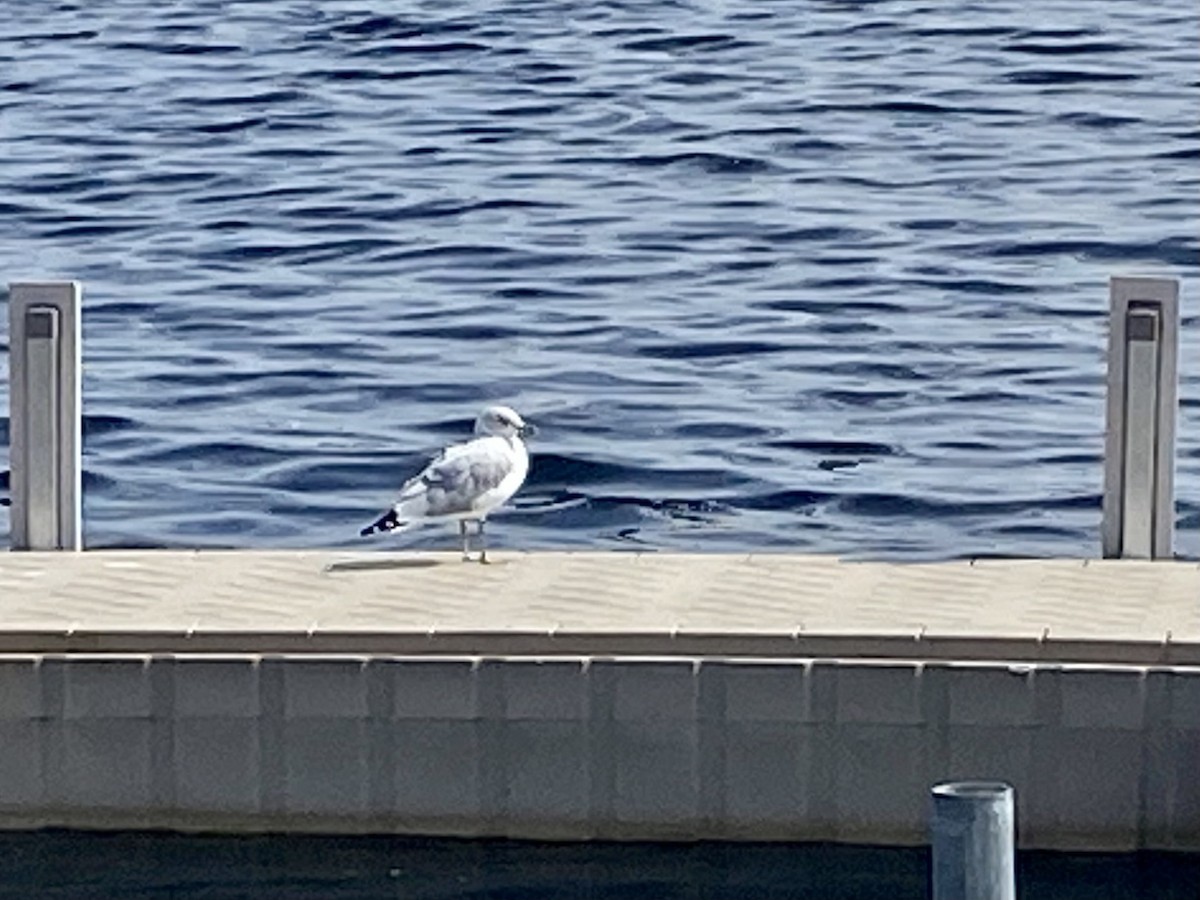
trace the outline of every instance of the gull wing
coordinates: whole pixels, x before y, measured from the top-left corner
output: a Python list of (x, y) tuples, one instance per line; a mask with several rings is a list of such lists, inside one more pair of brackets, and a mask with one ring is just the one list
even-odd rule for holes
[[(515, 469), (516, 459), (507, 441), (498, 436), (484, 436), (465, 443), (448, 446), (418, 474), (404, 483), (393, 506), (371, 525), (361, 531), (362, 535), (398, 529), (418, 519), (461, 516), (479, 511), (481, 501), (485, 501)], [(483, 512), (493, 505), (485, 502)]]
[(448, 447), (421, 472), (403, 486), (395, 506), (400, 517), (406, 518), (401, 508), (419, 516), (432, 517), (456, 515), (473, 511), (480, 499), (497, 488), (513, 470), (515, 462), (506, 441), (502, 438), (490, 436)]

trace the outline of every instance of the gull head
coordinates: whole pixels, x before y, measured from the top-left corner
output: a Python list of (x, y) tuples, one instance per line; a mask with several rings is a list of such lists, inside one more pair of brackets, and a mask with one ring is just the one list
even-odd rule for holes
[(489, 406), (480, 413), (475, 423), (475, 433), (479, 435), (493, 435), (508, 438), (515, 436), (525, 437), (534, 433), (534, 427), (529, 424), (514, 410), (505, 406)]

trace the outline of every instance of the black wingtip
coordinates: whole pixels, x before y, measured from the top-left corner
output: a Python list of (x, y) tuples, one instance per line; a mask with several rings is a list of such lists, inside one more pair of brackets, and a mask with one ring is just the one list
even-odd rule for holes
[(394, 509), (390, 510), (369, 526), (363, 528), (360, 532), (360, 536), (368, 536), (377, 532), (382, 532), (394, 530), (403, 524), (399, 519)]

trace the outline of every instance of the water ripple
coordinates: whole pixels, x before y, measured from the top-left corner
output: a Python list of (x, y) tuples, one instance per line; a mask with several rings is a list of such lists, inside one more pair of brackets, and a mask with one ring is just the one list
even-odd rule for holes
[[(67, 276), (86, 281), (85, 475), (86, 540), (93, 546), (344, 546), (414, 465), (465, 430), (482, 402), (510, 401), (542, 425), (529, 486), (494, 534), (499, 543), (548, 547), (792, 549), (905, 559), (1097, 552), (1107, 278), (1117, 272), (1173, 273), (1195, 294), (1200, 133), (1195, 126), (1198, 8), (1192, 2), (867, 4), (635, 3), (447, 5), (385, 13), (348, 1), (169, 5), (58, 6), (51, 27), (35, 5), (11, 4), (0, 24), (1, 260), (5, 280)], [(1178, 487), (1181, 528), (1200, 521), (1189, 495), (1200, 470), (1200, 378), (1185, 369), (1200, 351), (1191, 315), (1184, 323)], [(446, 539), (435, 531), (404, 538), (421, 547)], [(1193, 532), (1181, 532), (1181, 551), (1199, 553)]]

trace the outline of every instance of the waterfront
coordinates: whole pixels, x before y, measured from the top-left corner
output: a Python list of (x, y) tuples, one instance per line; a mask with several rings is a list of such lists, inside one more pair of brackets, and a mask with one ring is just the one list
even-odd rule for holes
[[(1179, 470), (1180, 550), (1198, 555), (1200, 430), (1194, 295), (1197, 257), (1197, 9), (1193, 3), (807, 4), (788, 8), (735, 3), (422, 4), (401, 17), (348, 1), (158, 5), (138, 1), (43, 8), (7, 2), (0, 28), (0, 271), (5, 279), (70, 276), (85, 281), (85, 529), (89, 546), (346, 547), (422, 455), (463, 432), (484, 401), (509, 401), (542, 425), (529, 486), (493, 533), (498, 545), (555, 548), (786, 549), (900, 559), (1001, 555), (1095, 555), (1098, 545), (1106, 280), (1115, 271), (1182, 276), (1185, 317)], [(432, 531), (406, 539), (425, 548), (447, 537)], [(0, 473), (6, 469), (6, 428), (0, 419)]]

